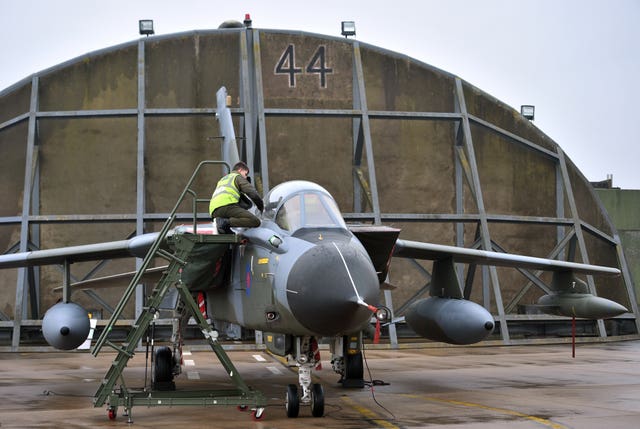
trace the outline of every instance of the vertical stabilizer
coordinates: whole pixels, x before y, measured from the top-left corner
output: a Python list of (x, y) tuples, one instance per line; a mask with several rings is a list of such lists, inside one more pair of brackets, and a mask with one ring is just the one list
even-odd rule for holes
[(223, 139), (222, 150), (221, 156), (223, 161), (227, 162), (231, 168), (239, 161), (239, 157), (235, 134), (232, 119), (231, 112), (227, 104), (227, 99), (228, 97), (226, 87), (222, 86), (216, 93), (217, 102), (216, 115), (219, 125), (220, 133)]

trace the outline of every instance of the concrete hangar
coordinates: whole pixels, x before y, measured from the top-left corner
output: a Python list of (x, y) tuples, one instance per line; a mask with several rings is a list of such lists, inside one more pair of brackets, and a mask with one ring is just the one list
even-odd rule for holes
[[(383, 224), (401, 228), (403, 238), (619, 267), (623, 275), (614, 279), (585, 278), (593, 292), (629, 307), (629, 314), (607, 321), (580, 321), (578, 333), (586, 337), (637, 335), (640, 325), (632, 275), (619, 235), (589, 182), (554, 142), (517, 111), (456, 76), (403, 55), (355, 40), (294, 31), (266, 30), (231, 24), (218, 29), (149, 37), (84, 55), (29, 77), (0, 92), (0, 199), (0, 249), (6, 253), (123, 239), (133, 235), (158, 230), (194, 168), (203, 159), (219, 159), (220, 141), (214, 116), (216, 91), (224, 85), (229, 93), (240, 151), (251, 167), (258, 190), (265, 192), (285, 180), (304, 179), (322, 183), (335, 197), (348, 222)], [(569, 319), (538, 314), (534, 305), (551, 279), (544, 273), (486, 267), (460, 266), (465, 296), (488, 307), (496, 319), (495, 339), (508, 344), (569, 335)], [(5, 350), (26, 350), (39, 343), (38, 328), (44, 312), (60, 297), (52, 290), (61, 284), (61, 271), (57, 266), (0, 271), (0, 347)], [(393, 261), (389, 281), (396, 289), (385, 292), (384, 300), (399, 316), (411, 301), (427, 293), (431, 266), (427, 262)], [(76, 293), (73, 299), (102, 319), (108, 319), (120, 297), (117, 289)], [(73, 264), (72, 279), (79, 280), (134, 270), (135, 261)], [(221, 171), (215, 169), (197, 184), (198, 195), (206, 198)], [(139, 296), (126, 312), (131, 319), (143, 303)], [(191, 207), (185, 207), (177, 221), (188, 222)]]

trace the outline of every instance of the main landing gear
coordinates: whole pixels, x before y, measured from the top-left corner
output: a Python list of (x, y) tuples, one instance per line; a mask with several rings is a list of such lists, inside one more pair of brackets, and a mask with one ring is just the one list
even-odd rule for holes
[(287, 387), (285, 398), (285, 405), (287, 417), (294, 418), (299, 416), (300, 405), (311, 406), (311, 413), (313, 417), (323, 417), (325, 405), (324, 398), (324, 390), (321, 384), (317, 383), (312, 383), (312, 371), (320, 362), (316, 339), (311, 337), (298, 338), (295, 339), (295, 354), (293, 366), (298, 366), (299, 386), (290, 383)]
[(360, 334), (335, 338), (331, 345), (332, 360), (331, 361), (334, 371), (340, 375), (339, 383), (346, 388), (362, 388), (365, 386), (362, 347), (362, 334)]

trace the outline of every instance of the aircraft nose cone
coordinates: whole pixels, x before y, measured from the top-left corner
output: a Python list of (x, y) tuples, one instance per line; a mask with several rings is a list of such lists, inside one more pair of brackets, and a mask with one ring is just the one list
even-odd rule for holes
[(347, 243), (337, 243), (331, 242), (317, 245), (301, 255), (292, 268), (287, 281), (287, 295), (290, 308), (293, 314), (302, 325), (316, 335), (328, 336), (351, 333), (361, 328), (371, 317), (371, 311), (356, 302), (358, 296), (368, 304), (376, 305), (378, 301), (379, 283), (375, 270), (367, 256), (357, 248)]

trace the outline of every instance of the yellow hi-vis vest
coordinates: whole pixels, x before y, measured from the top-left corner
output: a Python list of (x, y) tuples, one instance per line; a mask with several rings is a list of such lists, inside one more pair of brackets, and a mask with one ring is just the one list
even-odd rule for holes
[(220, 207), (236, 203), (240, 200), (240, 193), (235, 184), (235, 178), (240, 175), (238, 173), (232, 172), (221, 178), (218, 182), (215, 190), (211, 198), (209, 208), (209, 213), (212, 214), (214, 210)]

